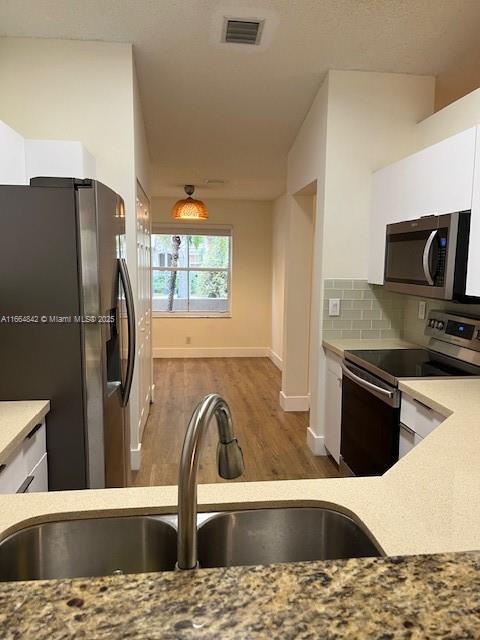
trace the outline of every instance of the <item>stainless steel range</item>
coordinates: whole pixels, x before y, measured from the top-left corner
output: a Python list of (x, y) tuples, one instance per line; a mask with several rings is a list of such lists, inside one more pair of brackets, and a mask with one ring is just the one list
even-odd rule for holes
[(342, 389), (342, 423), (341, 448), (342, 464), (347, 472), (357, 475), (381, 475), (391, 467), (398, 459), (400, 420), (400, 392), (397, 385), (401, 378), (427, 378), (451, 376), (457, 377), (480, 376), (480, 318), (467, 317), (441, 311), (430, 311), (424, 333), (430, 337), (427, 349), (390, 349), (345, 351), (342, 367), (343, 372)]

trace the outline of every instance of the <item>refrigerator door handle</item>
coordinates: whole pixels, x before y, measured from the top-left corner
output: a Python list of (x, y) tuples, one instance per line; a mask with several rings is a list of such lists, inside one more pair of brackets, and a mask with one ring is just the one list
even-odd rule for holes
[(136, 339), (135, 330), (136, 326), (133, 294), (126, 261), (124, 258), (119, 258), (119, 272), (125, 294), (127, 317), (128, 351), (127, 367), (124, 386), (122, 394), (122, 405), (124, 408), (128, 404), (133, 380), (136, 346)]

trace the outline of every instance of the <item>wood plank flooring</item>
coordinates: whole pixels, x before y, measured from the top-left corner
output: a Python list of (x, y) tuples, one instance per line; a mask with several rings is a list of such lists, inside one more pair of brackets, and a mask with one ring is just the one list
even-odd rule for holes
[[(307, 412), (283, 412), (278, 403), (281, 380), (281, 374), (268, 358), (193, 358), (189, 359), (154, 359), (155, 397), (143, 436), (141, 469), (132, 475), (132, 485), (137, 486), (170, 485), (177, 484), (179, 458), (187, 424), (196, 405), (207, 393), (217, 392), (225, 398), (231, 407), (236, 434), (244, 454), (246, 473), (237, 481), (254, 481), (340, 477), (335, 465), (327, 456), (314, 456), (306, 446)], [(216, 473), (216, 427), (211, 424), (201, 457), (198, 482), (205, 483), (224, 482)]]

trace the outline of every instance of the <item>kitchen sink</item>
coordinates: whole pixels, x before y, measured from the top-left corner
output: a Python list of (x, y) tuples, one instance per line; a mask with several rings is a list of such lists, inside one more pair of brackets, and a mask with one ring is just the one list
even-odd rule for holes
[(28, 580), (101, 576), (119, 573), (136, 573), (152, 571), (173, 570), (176, 562), (176, 531), (173, 526), (157, 517), (128, 517), (102, 518), (46, 523), (25, 528), (5, 539), (0, 545), (0, 581)]
[(351, 518), (337, 511), (324, 508), (276, 508), (227, 512), (213, 514), (198, 528), (198, 558), (201, 567), (221, 567), (318, 560), (366, 557), (384, 555), (379, 546), (375, 543), (366, 530)]
[[(62, 521), (30, 526), (13, 534), (0, 543), (0, 581), (30, 580), (81, 577), (174, 570), (177, 556), (177, 516), (133, 516)], [(324, 508), (290, 507), (198, 514), (198, 557), (201, 568), (363, 557), (384, 555), (382, 551), (364, 528), (353, 519), (335, 510)]]

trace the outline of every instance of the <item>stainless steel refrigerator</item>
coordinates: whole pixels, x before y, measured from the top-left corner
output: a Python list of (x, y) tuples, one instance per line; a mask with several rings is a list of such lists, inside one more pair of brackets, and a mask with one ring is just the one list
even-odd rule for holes
[(128, 404), (133, 375), (135, 354), (135, 325), (133, 297), (125, 257), (125, 228), (124, 203), (119, 195), (98, 181), (60, 178), (34, 178), (28, 186), (0, 186), (0, 400), (49, 399), (52, 408), (47, 417), (47, 447), (50, 490), (59, 490), (124, 486), (128, 484), (130, 470), (129, 459), (130, 442)]

